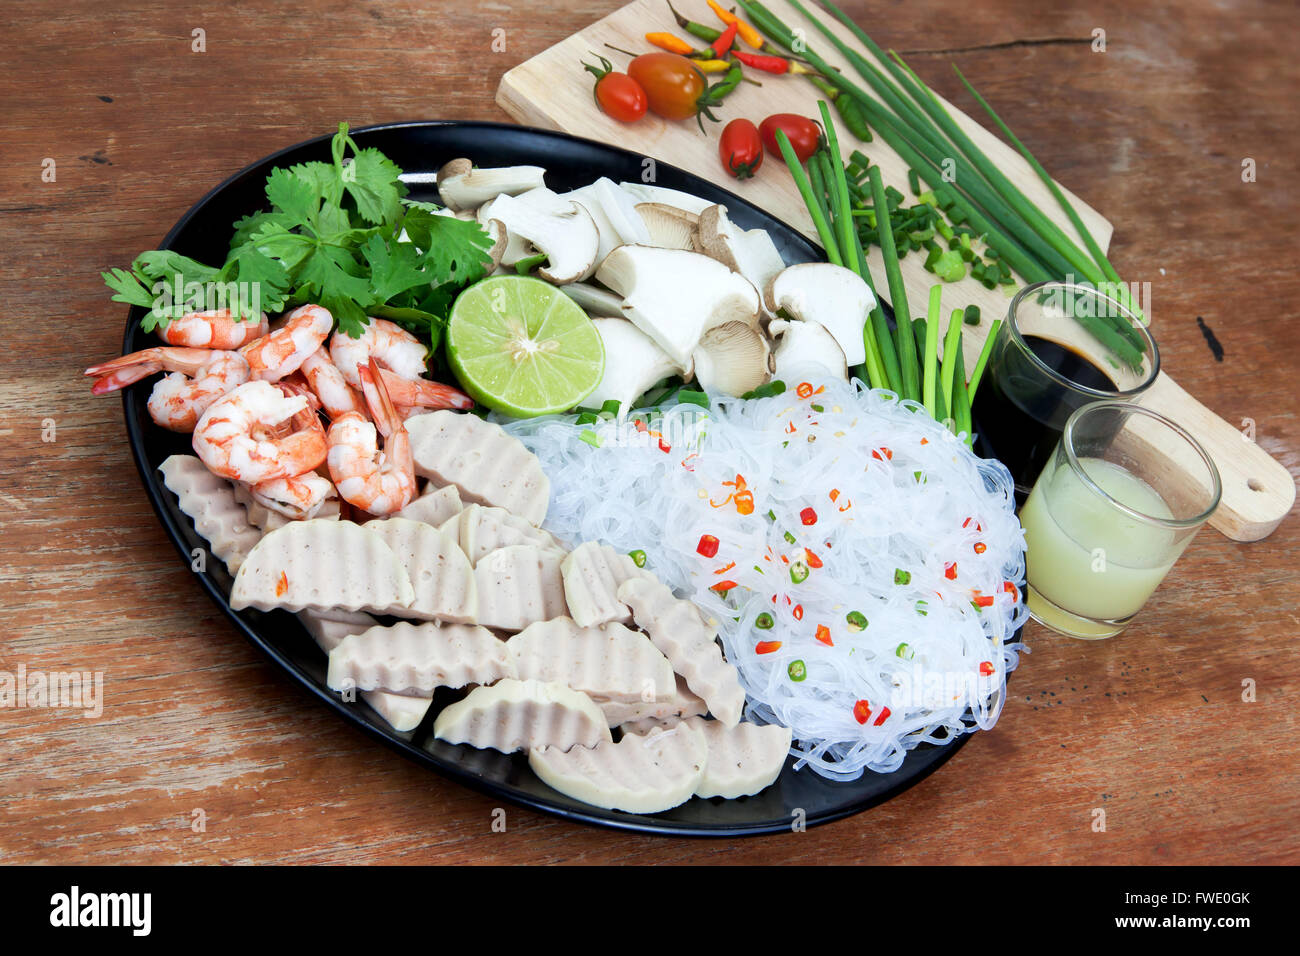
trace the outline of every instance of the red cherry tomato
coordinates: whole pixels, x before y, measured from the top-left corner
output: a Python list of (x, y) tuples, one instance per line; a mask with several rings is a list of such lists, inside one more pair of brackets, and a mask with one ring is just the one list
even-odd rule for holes
[(595, 98), (601, 109), (608, 115), (621, 122), (630, 123), (639, 120), (645, 115), (647, 108), (647, 96), (645, 90), (626, 73), (610, 72), (599, 79), (595, 85)]
[(616, 120), (628, 123), (640, 120), (645, 114), (647, 107), (647, 97), (643, 88), (627, 74), (615, 72), (609, 60), (599, 56), (600, 67), (583, 62), (582, 66), (596, 78), (593, 91), (594, 99), (601, 110)]
[(627, 74), (642, 87), (647, 97), (649, 111), (668, 120), (681, 120), (695, 116), (699, 110), (701, 97), (707, 86), (702, 75), (690, 60), (677, 54), (661, 52), (639, 55), (631, 61)]
[(810, 119), (798, 114), (788, 113), (772, 114), (761, 122), (759, 129), (762, 142), (767, 151), (775, 156), (780, 157), (781, 153), (775, 137), (776, 129), (784, 130), (798, 159), (804, 163), (816, 151), (821, 132), (819, 125)]
[(740, 180), (751, 177), (761, 166), (763, 159), (763, 149), (758, 129), (750, 120), (741, 118), (730, 121), (723, 129), (719, 142), (719, 155), (723, 165), (731, 175)]

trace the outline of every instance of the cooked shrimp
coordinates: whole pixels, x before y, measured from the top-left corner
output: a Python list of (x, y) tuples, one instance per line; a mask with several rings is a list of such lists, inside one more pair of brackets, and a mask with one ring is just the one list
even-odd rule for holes
[(265, 313), (261, 314), (259, 321), (240, 321), (230, 310), (221, 309), (193, 312), (172, 320), (156, 331), (159, 337), (170, 345), (182, 347), (229, 350), (237, 350), (269, 332), (269, 325)]
[(335, 496), (335, 488), (330, 480), (313, 471), (292, 477), (273, 479), (250, 486), (249, 490), (255, 500), (270, 509), (294, 519), (310, 519), (318, 513), (328, 498)]
[[(324, 461), (328, 451), (324, 429), (305, 396), (263, 381), (249, 381), (214, 402), (200, 418), (192, 436), (194, 450), (210, 471), (222, 477), (254, 484), (302, 475), (313, 470)], [(290, 421), (290, 431), (285, 435), (279, 425)]]
[[(347, 412), (333, 422), (328, 431), (328, 467), (340, 495), (349, 504), (375, 515), (388, 515), (406, 506), (416, 495), (416, 482), (413, 457), (407, 432), (388, 395), (373, 355), (360, 372), (363, 394), (374, 420), (373, 424), (357, 412)], [(384, 438), (384, 448), (379, 450), (375, 427)]]
[(453, 387), (422, 378), (408, 379), (381, 368), (380, 375), (394, 405), (404, 410), (415, 407), (433, 409), (468, 409), (473, 407), (475, 401), (464, 393)]
[(306, 358), (318, 349), (327, 338), (333, 326), (333, 318), (330, 312), (322, 306), (309, 304), (299, 307), (287, 315), (283, 325), (243, 347), (240, 351), (248, 361), (253, 379), (271, 382), (276, 381), (297, 370)]
[(371, 317), (360, 337), (354, 339), (342, 332), (336, 333), (331, 337), (329, 349), (332, 361), (342, 373), (347, 383), (354, 388), (361, 388), (360, 368), (365, 367), (372, 356), (383, 367), (406, 379), (418, 379), (426, 369), (427, 349), (416, 337), (393, 322)]
[(173, 373), (156, 382), (147, 404), (151, 417), (160, 426), (178, 432), (192, 432), (204, 411), (219, 398), (248, 380), (250, 372), (247, 362), (238, 352), (197, 348), (153, 347), (87, 368), (84, 374), (97, 377), (91, 391), (96, 395), (114, 391), (161, 371)]
[(331, 361), (329, 350), (323, 346), (305, 360), (300, 369), (310, 387), (331, 420), (335, 419), (348, 412), (355, 412), (364, 416), (366, 409), (361, 393), (349, 385), (338, 368)]

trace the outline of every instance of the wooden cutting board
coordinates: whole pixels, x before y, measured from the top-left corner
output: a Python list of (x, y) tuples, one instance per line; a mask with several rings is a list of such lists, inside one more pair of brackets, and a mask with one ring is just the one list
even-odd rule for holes
[[(717, 182), (817, 241), (814, 226), (789, 174), (770, 156), (757, 177), (740, 183), (724, 173), (717, 154), (717, 123), (702, 135), (694, 122), (668, 122), (649, 114), (637, 124), (620, 124), (599, 111), (591, 98), (591, 77), (582, 69), (581, 61), (596, 63), (596, 53), (610, 58), (618, 69), (625, 69), (629, 58), (608, 48), (606, 44), (639, 53), (651, 49), (643, 38), (648, 31), (672, 31), (699, 48), (704, 43), (677, 29), (665, 0), (636, 0), (504, 74), (495, 99), (517, 121), (631, 149)], [(1294, 505), (1296, 486), (1288, 471), (1229, 424), (1192, 398), (1162, 371), (1141, 402), (1187, 427), (1213, 456), (1223, 479), (1223, 498), (1210, 524), (1232, 539), (1255, 541), (1269, 534)], [(724, 122), (740, 116), (757, 121), (772, 113), (793, 112), (817, 118), (819, 91), (804, 78), (748, 72), (762, 87), (743, 82), (716, 113)], [(1077, 234), (1051, 195), (1020, 155), (971, 118), (944, 101), (957, 123), (1022, 191), (1077, 241)], [(1014, 286), (986, 289), (972, 278), (944, 286), (944, 312), (976, 303), (984, 318), (979, 326), (964, 326), (965, 356), (970, 371), (993, 319), (1005, 315)], [(881, 167), (884, 180), (910, 197), (906, 164), (878, 138), (866, 144), (849, 135), (835, 116), (844, 160), (856, 148)], [(858, 76), (845, 59), (785, 0), (770, 0), (766, 6), (793, 28), (806, 27), (809, 47), (851, 77)], [(900, 261), (911, 315), (922, 315), (935, 277), (923, 269), (923, 256), (915, 252)], [(1110, 222), (1062, 187), (1095, 239), (1106, 249), (1113, 231)], [(715, 18), (703, 0), (683, 0), (674, 6), (685, 16), (713, 25)], [(884, 269), (878, 248), (868, 253), (868, 265), (882, 292)], [(873, 58), (839, 23), (832, 24), (838, 36), (869, 59)]]

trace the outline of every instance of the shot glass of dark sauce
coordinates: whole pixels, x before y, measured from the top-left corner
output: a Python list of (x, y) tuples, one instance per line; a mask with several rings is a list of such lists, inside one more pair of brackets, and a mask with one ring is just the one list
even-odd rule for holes
[(1071, 414), (1084, 405), (1103, 400), (1134, 400), (1150, 387), (1159, 372), (1159, 349), (1134, 305), (1090, 286), (1054, 281), (1028, 285), (1014, 297), (994, 343), (971, 414), (977, 435), (975, 450), (984, 457), (994, 457), (1006, 464), (1015, 482), (1017, 503), (1022, 505), (1042, 469), (1048, 464)]

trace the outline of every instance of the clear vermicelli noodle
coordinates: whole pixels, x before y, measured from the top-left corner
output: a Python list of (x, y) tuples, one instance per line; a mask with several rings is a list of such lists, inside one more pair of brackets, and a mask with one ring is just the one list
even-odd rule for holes
[(1023, 533), (1014, 512), (1013, 483), (1003, 464), (978, 457), (914, 403), (809, 369), (781, 395), (751, 400), (715, 398), (709, 410), (688, 404), (674, 406), (643, 422), (557, 416), (503, 424), (540, 458), (552, 488), (546, 528), (570, 544), (593, 539), (627, 552), (645, 551), (647, 568), (716, 621), (726, 656), (739, 670), (748, 719), (790, 726), (797, 763), (833, 779), (855, 779), (865, 770), (893, 772), (917, 743), (945, 743), (964, 733), (993, 726), (1003, 703), (1006, 677), (1025, 648), (1013, 638), (1025, 618)]

